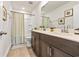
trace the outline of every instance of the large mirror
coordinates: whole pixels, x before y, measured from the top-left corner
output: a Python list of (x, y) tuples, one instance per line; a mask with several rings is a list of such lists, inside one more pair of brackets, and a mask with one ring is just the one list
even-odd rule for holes
[[(78, 6), (79, 2), (77, 1), (48, 1), (48, 3), (42, 7), (42, 25), (46, 27), (51, 27), (63, 29), (67, 30), (68, 29), (73, 29), (74, 25), (74, 21), (73, 21), (75, 17), (74, 12), (75, 14), (75, 9), (74, 9), (77, 4)], [(77, 25), (78, 25), (78, 24), (77, 23)]]

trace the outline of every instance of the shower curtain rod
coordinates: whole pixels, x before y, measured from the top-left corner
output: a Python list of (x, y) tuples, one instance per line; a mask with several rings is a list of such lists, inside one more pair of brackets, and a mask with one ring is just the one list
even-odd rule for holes
[(28, 13), (24, 13), (17, 11), (10, 11), (13, 12), (25, 14), (32, 16), (36, 16), (34, 14)]

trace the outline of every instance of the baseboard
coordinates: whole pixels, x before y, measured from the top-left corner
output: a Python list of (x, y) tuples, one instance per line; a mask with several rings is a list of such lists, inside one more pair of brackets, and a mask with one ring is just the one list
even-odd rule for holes
[(9, 50), (10, 52), (11, 45), (12, 44), (10, 44), (7, 49), (4, 55), (4, 57), (7, 57)]

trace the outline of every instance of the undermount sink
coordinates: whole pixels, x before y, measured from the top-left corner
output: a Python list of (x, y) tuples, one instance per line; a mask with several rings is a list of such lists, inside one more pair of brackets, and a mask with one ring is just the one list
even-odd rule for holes
[(73, 33), (69, 33), (61, 32), (49, 32), (52, 34), (63, 35), (64, 37), (64, 35), (68, 36), (69, 35), (73, 35)]

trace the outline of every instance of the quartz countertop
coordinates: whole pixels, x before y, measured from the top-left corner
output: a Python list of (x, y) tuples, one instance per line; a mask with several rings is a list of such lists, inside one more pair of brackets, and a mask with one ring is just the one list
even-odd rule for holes
[(36, 30), (32, 30), (32, 31), (44, 34), (52, 36), (54, 36), (62, 38), (69, 40), (76, 41), (74, 42), (79, 42), (79, 35), (73, 34), (75, 33), (70, 33), (58, 32), (52, 32), (48, 31)]

